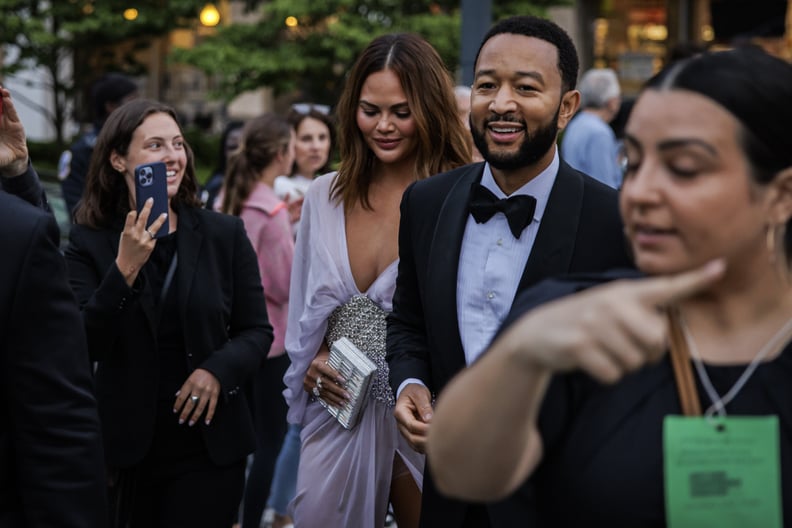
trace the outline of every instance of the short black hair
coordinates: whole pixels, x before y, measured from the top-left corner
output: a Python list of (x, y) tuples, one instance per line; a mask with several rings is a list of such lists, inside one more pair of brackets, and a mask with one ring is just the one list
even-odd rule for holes
[(137, 84), (131, 79), (123, 74), (114, 72), (105, 74), (94, 82), (91, 93), (94, 106), (94, 116), (96, 120), (102, 122), (108, 117), (105, 105), (109, 103), (120, 104), (123, 99), (138, 90)]
[(561, 75), (563, 92), (575, 89), (579, 70), (579, 62), (577, 51), (571, 38), (560, 26), (549, 20), (538, 17), (525, 15), (506, 18), (496, 23), (485, 35), (477, 52), (474, 64), (477, 64), (481, 50), (488, 40), (499, 34), (514, 34), (537, 38), (548, 42), (556, 47), (558, 51), (558, 68)]

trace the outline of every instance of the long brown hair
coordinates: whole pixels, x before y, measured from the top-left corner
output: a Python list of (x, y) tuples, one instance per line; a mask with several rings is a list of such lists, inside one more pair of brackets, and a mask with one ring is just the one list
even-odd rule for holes
[(350, 72), (338, 104), (340, 167), (331, 189), (331, 198), (343, 203), (346, 211), (359, 201), (367, 209), (371, 209), (368, 195), (375, 155), (367, 145), (358, 127), (356, 118), (361, 90), (365, 81), (371, 74), (386, 70), (392, 71), (399, 79), (416, 125), (417, 149), (415, 177), (421, 179), (471, 162), (471, 152), (467, 132), (458, 116), (451, 78), (437, 51), (420, 36), (406, 33), (382, 35), (372, 41), (359, 57)]
[(260, 178), (262, 170), (271, 164), (279, 153), (283, 152), (288, 147), (292, 132), (292, 127), (286, 119), (271, 113), (265, 113), (249, 121), (243, 129), (240, 147), (231, 155), (224, 179), (223, 190), (222, 212), (238, 216), (241, 212), (243, 206)]
[[(75, 212), (75, 223), (94, 228), (107, 228), (130, 212), (130, 202), (129, 191), (123, 175), (114, 169), (110, 160), (113, 150), (123, 157), (127, 154), (134, 133), (147, 117), (161, 112), (172, 117), (181, 130), (175, 111), (171, 107), (155, 101), (140, 99), (136, 99), (121, 106), (111, 113), (97, 137), (86, 178), (84, 195)], [(198, 183), (196, 179), (192, 151), (185, 141), (187, 163), (185, 169), (185, 173), (177, 193), (171, 200), (172, 207), (176, 208), (180, 206), (200, 207), (200, 201), (197, 196)]]

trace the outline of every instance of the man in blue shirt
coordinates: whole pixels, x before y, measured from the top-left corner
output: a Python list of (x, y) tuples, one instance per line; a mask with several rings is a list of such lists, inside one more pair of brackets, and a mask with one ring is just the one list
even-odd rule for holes
[(616, 74), (612, 69), (591, 69), (586, 72), (581, 79), (579, 86), (581, 97), (581, 110), (572, 120), (568, 126), (561, 144), (561, 156), (573, 167), (616, 189), (620, 186), (622, 176), (618, 161), (619, 142), (609, 124), (618, 113), (621, 102), (621, 90)]

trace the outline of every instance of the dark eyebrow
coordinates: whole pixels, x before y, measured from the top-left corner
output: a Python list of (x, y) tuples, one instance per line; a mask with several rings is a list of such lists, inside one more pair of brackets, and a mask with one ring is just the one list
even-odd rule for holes
[[(154, 140), (164, 142), (167, 140), (164, 137), (160, 136), (151, 136), (143, 139), (145, 140), (143, 141), (150, 141)], [(180, 134), (178, 135), (171, 137), (171, 141), (182, 139), (184, 137)]]
[[(660, 142), (658, 146), (658, 150), (665, 151), (685, 147), (696, 146), (708, 151), (711, 155), (718, 156), (718, 151), (712, 145), (702, 140), (695, 138), (679, 138), (681, 139), (668, 140)], [(625, 138), (625, 142), (627, 142), (639, 149), (641, 149), (641, 145), (636, 138), (626, 133)]]
[(681, 139), (671, 140), (665, 141), (660, 143), (659, 148), (661, 150), (669, 150), (682, 147), (691, 146), (697, 146), (707, 151), (716, 157), (719, 153), (712, 145), (702, 140), (694, 138), (683, 138)]
[[(516, 71), (512, 77), (514, 78), (529, 77), (543, 84), (544, 84), (544, 79), (540, 72), (534, 71)], [(495, 76), (495, 69), (489, 69), (487, 70), (480, 70), (475, 73), (475, 78), (482, 76)]]
[[(393, 110), (409, 109), (409, 103), (406, 101), (399, 103), (395, 104), (390, 107)], [(376, 105), (363, 99), (359, 99), (359, 104), (368, 106), (374, 108), (378, 109), (380, 107)]]

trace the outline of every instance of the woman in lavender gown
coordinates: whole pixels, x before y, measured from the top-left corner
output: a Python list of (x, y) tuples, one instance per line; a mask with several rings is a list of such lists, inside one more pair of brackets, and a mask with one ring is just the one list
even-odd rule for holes
[[(465, 129), (457, 116), (452, 81), (437, 52), (424, 39), (407, 33), (379, 36), (362, 52), (352, 69), (338, 105), (341, 164), (337, 173), (326, 174), (313, 182), (305, 197), (294, 256), (286, 344), (292, 363), (284, 379), (291, 423), (303, 425), (297, 495), (291, 505), (295, 526), (356, 527), (383, 527), (390, 501), (400, 528), (418, 525), (423, 457), (410, 448), (397, 430), (385, 356), (385, 315), (390, 309), (397, 271), (399, 208), (402, 193), (412, 181), (470, 162), (470, 153)], [(342, 335), (350, 339), (378, 365), (361, 419), (353, 429), (344, 429), (316, 398), (342, 406), (346, 392), (337, 372), (328, 366), (329, 346)]]

